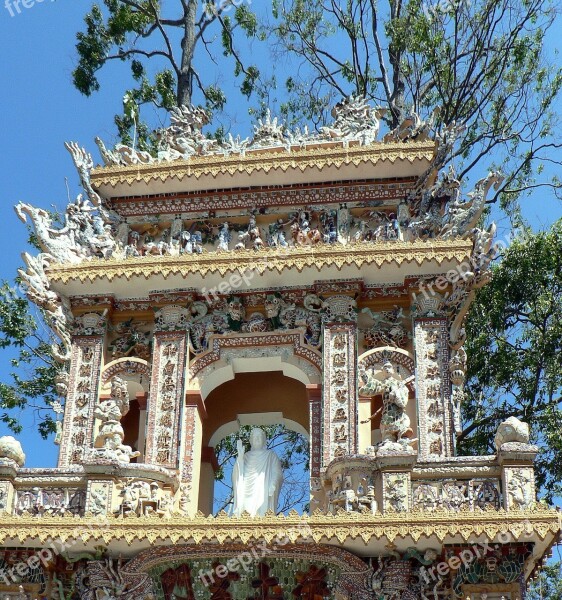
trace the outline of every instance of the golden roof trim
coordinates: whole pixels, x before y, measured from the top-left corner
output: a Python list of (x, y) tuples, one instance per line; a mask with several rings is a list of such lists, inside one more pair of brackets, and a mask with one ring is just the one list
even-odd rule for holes
[(339, 168), (346, 164), (377, 163), (381, 161), (388, 161), (392, 163), (405, 160), (411, 163), (417, 160), (432, 161), (436, 146), (434, 140), (425, 142), (377, 143), (366, 146), (358, 146), (321, 147), (296, 149), (289, 152), (276, 150), (248, 151), (244, 155), (236, 154), (231, 155), (215, 154), (192, 157), (188, 160), (180, 160), (151, 164), (141, 164), (125, 166), (96, 167), (91, 172), (91, 181), (94, 187), (105, 185), (115, 186), (121, 183), (131, 184), (141, 181), (148, 183), (152, 180), (164, 181), (174, 177), (180, 180), (186, 177), (200, 178), (204, 176), (235, 175), (239, 173), (251, 174), (257, 171), (268, 173), (273, 170), (281, 170), (285, 172), (291, 169), (305, 170), (311, 168), (321, 169), (332, 166)]
[(47, 274), (50, 281), (64, 283), (76, 280), (82, 282), (100, 280), (112, 281), (121, 278), (129, 279), (141, 276), (147, 278), (160, 273), (165, 279), (172, 275), (187, 276), (191, 274), (198, 274), (203, 277), (216, 272), (222, 276), (230, 272), (244, 272), (255, 269), (259, 274), (269, 271), (281, 272), (288, 269), (295, 269), (300, 273), (306, 268), (316, 268), (319, 272), (322, 267), (336, 266), (339, 271), (346, 265), (354, 265), (359, 268), (365, 264), (380, 267), (384, 264), (394, 263), (398, 266), (404, 263), (415, 262), (418, 266), (427, 261), (435, 261), (440, 265), (446, 260), (465, 261), (471, 255), (472, 241), (460, 239), (450, 240), (418, 240), (411, 242), (384, 242), (380, 243), (364, 242), (345, 246), (321, 245), (313, 247), (265, 248), (259, 251), (246, 250), (200, 254), (186, 254), (179, 256), (162, 256), (122, 259), (96, 259), (78, 264), (56, 264), (49, 267)]
[(392, 543), (397, 539), (410, 537), (416, 542), (421, 538), (435, 536), (441, 543), (448, 537), (461, 536), (465, 542), (483, 535), (492, 540), (498, 536), (508, 534), (516, 541), (527, 541), (535, 535), (543, 541), (550, 535), (557, 538), (561, 530), (559, 513), (554, 509), (537, 507), (526, 510), (518, 511), (493, 510), (452, 513), (447, 511), (425, 512), (421, 511), (379, 514), (360, 513), (315, 514), (305, 517), (292, 512), (288, 516), (279, 515), (230, 517), (223, 513), (216, 517), (199, 515), (193, 517), (173, 516), (169, 518), (151, 517), (110, 517), (98, 518), (88, 515), (82, 518), (71, 516), (0, 516), (0, 544), (5, 545), (14, 539), (23, 544), (36, 540), (42, 544), (55, 537), (63, 543), (74, 540), (110, 543), (123, 540), (130, 546), (136, 541), (160, 542), (171, 544), (209, 541), (223, 543), (227, 541), (247, 543), (254, 540), (265, 540), (268, 544), (277, 538), (289, 539), (293, 543), (336, 539), (342, 545), (347, 539), (362, 539), (365, 544), (372, 540), (385, 538)]

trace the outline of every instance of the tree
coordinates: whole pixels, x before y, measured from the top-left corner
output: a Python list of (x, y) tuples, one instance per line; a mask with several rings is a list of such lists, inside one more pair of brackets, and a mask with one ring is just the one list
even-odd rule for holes
[[(210, 0), (179, 0), (166, 4), (160, 0), (103, 0), (103, 7), (95, 3), (85, 18), (86, 31), (77, 33), (78, 63), (73, 73), (74, 86), (82, 93), (89, 96), (100, 88), (98, 72), (112, 61), (128, 61), (136, 87), (127, 90), (124, 96), (124, 113), (115, 117), (121, 140), (125, 143), (131, 143), (131, 128), (135, 128), (141, 150), (150, 147), (149, 127), (140, 120), (140, 107), (149, 104), (169, 110), (173, 107), (191, 103), (197, 95), (211, 109), (222, 109), (227, 101), (225, 93), (213, 80), (201, 74), (212, 72), (209, 65), (218, 65), (218, 51), (234, 62), (234, 76), (243, 78), (239, 89), (246, 97), (250, 97), (259, 75), (259, 70), (253, 65), (246, 65), (234, 44), (239, 32), (251, 38), (256, 35), (257, 21), (248, 4), (235, 0), (222, 0), (216, 4)], [(155, 64), (154, 75), (149, 75), (148, 64)]]
[(527, 596), (528, 600), (559, 600), (562, 596), (562, 563), (558, 562), (554, 564), (544, 567), (539, 576), (531, 585)]
[(0, 420), (16, 433), (21, 432), (21, 423), (15, 411), (32, 408), (37, 414), (39, 432), (43, 438), (47, 438), (49, 434), (55, 430), (52, 407), (61, 395), (57, 393), (57, 376), (61, 371), (61, 365), (53, 358), (51, 348), (52, 336), (41, 322), (30, 313), (29, 300), (18, 295), (16, 289), (4, 282), (0, 288), (0, 348), (5, 349), (11, 348), (15, 353), (10, 362), (13, 369), (11, 383), (0, 382), (0, 408), (5, 411), (0, 416)]
[(544, 39), (557, 17), (554, 3), (549, 0), (533, 0), (515, 3), (510, 0), (389, 0), (385, 3), (374, 0), (273, 0), (273, 18), (262, 26), (275, 37), (277, 54), (289, 53), (298, 62), (291, 70), (298, 73), (298, 78), (291, 75), (285, 81), (287, 96), (281, 108), (289, 120), (311, 119), (318, 124), (324, 121), (334, 98), (354, 92), (371, 99), (386, 110), (384, 117), (390, 129), (396, 129), (408, 118), (416, 127), (424, 121), (439, 133), (462, 123), (465, 131), (456, 138), (448, 135), (448, 151), (437, 158), (434, 171), (453, 164), (461, 181), (478, 168), (490, 168), (493, 160), (507, 177), (490, 201), (513, 202), (522, 192), (541, 184), (560, 190), (559, 179), (535, 181), (544, 163), (561, 164), (554, 154), (561, 144), (552, 134), (555, 123), (554, 104), (562, 83), (562, 70), (549, 64)]
[(530, 424), (533, 439), (542, 448), (536, 464), (538, 486), (550, 501), (562, 492), (562, 311), (562, 219), (555, 223), (550, 231), (534, 234), (527, 229), (514, 239), (504, 251), (500, 262), (494, 266), (491, 282), (479, 291), (469, 313), (466, 327), (468, 363), (466, 398), (463, 408), (465, 427), (459, 439), (461, 451), (481, 454), (495, 451), (493, 444), (494, 433), (501, 420), (513, 415)]

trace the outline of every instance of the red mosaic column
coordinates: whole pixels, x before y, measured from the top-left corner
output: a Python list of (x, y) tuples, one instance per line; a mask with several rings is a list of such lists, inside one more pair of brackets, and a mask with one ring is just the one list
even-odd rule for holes
[(331, 322), (324, 324), (323, 333), (323, 380), (322, 413), (323, 438), (322, 455), (322, 468), (326, 467), (333, 459), (341, 456), (357, 454), (358, 450), (358, 424), (357, 385), (356, 381), (357, 373), (357, 326), (355, 322)]
[(59, 454), (58, 467), (63, 468), (73, 464), (80, 464), (86, 456), (88, 450), (93, 447), (93, 429), (94, 421), (93, 412), (99, 397), (100, 380), (103, 361), (103, 353), (106, 324), (105, 317), (92, 313), (76, 318), (75, 324), (75, 334), (72, 338), (72, 347), (63, 428)]

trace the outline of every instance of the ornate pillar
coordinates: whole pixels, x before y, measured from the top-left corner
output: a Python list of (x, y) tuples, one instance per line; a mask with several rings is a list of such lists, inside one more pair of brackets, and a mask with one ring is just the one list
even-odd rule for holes
[(435, 309), (435, 304), (439, 305), (441, 299), (431, 296), (426, 299), (421, 293), (416, 299), (416, 318), (414, 318), (414, 344), (416, 371), (416, 394), (419, 428), (418, 432), (419, 456), (423, 458), (439, 456), (444, 457), (454, 456), (454, 435), (452, 393), (449, 364), (450, 360), (449, 329), (449, 319), (445, 316), (441, 316)]
[(325, 301), (324, 306), (325, 310), (323, 330), (323, 387), (322, 404), (323, 426), (322, 437), (323, 441), (321, 467), (324, 468), (335, 458), (346, 455), (352, 455), (358, 452), (357, 370), (357, 318), (354, 299), (347, 296), (332, 296)]
[(153, 346), (150, 395), (148, 404), (145, 463), (176, 469), (180, 467), (180, 421), (183, 409), (186, 367), (188, 356), (188, 311), (184, 308), (172, 305), (165, 307), (156, 313)]
[(88, 450), (93, 447), (93, 426), (94, 422), (93, 411), (98, 401), (100, 380), (103, 361), (103, 352), (106, 329), (106, 319), (98, 314), (89, 313), (75, 319), (75, 330), (72, 339), (72, 350), (68, 382), (68, 386), (58, 464), (60, 469), (83, 461)]

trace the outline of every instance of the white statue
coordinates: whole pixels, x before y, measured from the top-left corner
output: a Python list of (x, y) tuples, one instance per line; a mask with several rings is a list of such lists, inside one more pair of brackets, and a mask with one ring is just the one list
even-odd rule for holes
[(98, 434), (95, 439), (93, 456), (115, 460), (127, 463), (133, 458), (139, 456), (140, 452), (132, 450), (130, 446), (123, 444), (125, 434), (120, 419), (129, 412), (129, 396), (126, 382), (116, 375), (111, 381), (111, 394), (110, 398), (101, 402), (94, 410), (94, 417), (101, 422)]
[(4, 459), (14, 461), (19, 467), (23, 467), (26, 457), (22, 449), (20, 442), (11, 436), (0, 437), (0, 460)]
[(281, 462), (275, 452), (266, 448), (266, 436), (263, 430), (256, 428), (251, 430), (250, 438), (251, 450), (245, 453), (242, 441), (238, 439), (238, 457), (234, 466), (232, 476), (234, 496), (233, 515), (240, 516), (245, 510), (252, 516), (264, 516), (267, 510), (276, 511), (278, 499), (283, 478)]
[[(413, 433), (410, 427), (410, 420), (406, 412), (406, 408), (408, 401), (408, 388), (395, 372), (392, 363), (388, 361), (383, 364), (381, 371), (362, 374), (365, 383), (359, 390), (360, 395), (370, 397), (382, 393), (383, 406), (380, 427), (382, 442), (377, 451), (393, 451), (413, 453), (411, 445), (415, 440), (411, 438)], [(379, 411), (369, 418), (374, 419)]]
[(529, 425), (521, 421), (513, 415), (499, 425), (495, 438), (495, 445), (498, 452), (503, 444), (513, 442), (524, 444), (529, 444), (530, 438)]

